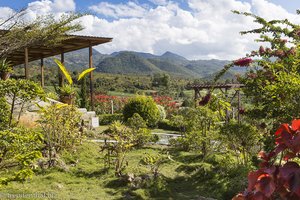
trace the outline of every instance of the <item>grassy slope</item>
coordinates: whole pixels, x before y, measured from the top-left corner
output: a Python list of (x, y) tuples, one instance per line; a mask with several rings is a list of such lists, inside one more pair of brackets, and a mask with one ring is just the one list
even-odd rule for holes
[[(71, 199), (75, 200), (86, 199), (97, 199), (101, 200), (118, 199), (156, 199), (160, 200), (171, 199), (186, 200), (197, 199), (201, 196), (217, 196), (213, 192), (220, 184), (225, 185), (217, 178), (216, 180), (211, 177), (199, 176), (190, 172), (197, 168), (197, 155), (194, 154), (178, 152), (171, 156), (176, 161), (169, 161), (162, 165), (161, 172), (165, 178), (164, 187), (155, 186), (145, 189), (131, 189), (113, 176), (113, 171), (107, 172), (103, 171), (103, 154), (99, 153), (99, 144), (89, 142), (85, 142), (74, 154), (65, 154), (64, 159), (68, 162), (79, 159), (79, 163), (75, 167), (71, 167), (66, 171), (55, 169), (40, 172), (30, 180), (25, 183), (12, 183), (1, 189), (1, 193), (38, 193), (47, 192), (55, 195), (56, 199)], [(166, 151), (158, 146), (156, 147), (150, 147), (138, 150), (135, 150), (128, 155), (129, 166), (125, 171), (137, 174), (149, 172), (149, 169), (144, 166), (140, 166), (139, 162), (144, 153), (155, 154)], [(206, 182), (207, 178), (211, 179)], [(213, 184), (213, 187), (208, 186)]]

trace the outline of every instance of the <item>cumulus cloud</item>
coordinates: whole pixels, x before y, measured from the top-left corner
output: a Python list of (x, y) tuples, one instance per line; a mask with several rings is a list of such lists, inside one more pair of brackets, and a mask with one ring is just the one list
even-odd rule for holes
[(157, 5), (166, 5), (168, 1), (169, 0), (149, 0), (149, 2), (150, 2)]
[[(248, 3), (240, 0), (185, 0), (187, 7), (182, 8), (180, 4), (175, 1), (161, 0), (147, 0), (154, 4), (138, 4), (139, 1), (131, 0), (126, 3), (118, 4), (103, 2), (89, 7), (92, 11), (98, 14), (97, 16), (88, 15), (83, 17), (80, 22), (87, 28), (78, 34), (110, 37), (114, 38), (113, 42), (96, 47), (101, 53), (111, 53), (115, 51), (127, 50), (147, 52), (157, 54), (161, 54), (168, 50), (179, 54), (191, 59), (207, 59), (211, 58), (222, 59), (236, 59), (257, 48), (258, 44), (253, 41), (257, 36), (253, 35), (241, 36), (238, 32), (252, 29), (257, 27), (252, 18), (234, 14), (230, 10), (237, 10), (241, 11), (252, 12), (268, 19), (281, 18), (279, 19), (287, 18), (296, 23), (300, 23), (299, 16), (290, 13), (282, 7), (267, 0), (252, 0)], [(58, 13), (76, 10), (74, 0), (42, 0), (29, 3), (31, 14), (34, 18), (37, 14)]]
[(54, 1), (48, 0), (43, 0), (39, 1), (35, 1), (28, 4), (28, 7), (26, 12), (26, 16), (25, 16), (27, 20), (31, 20), (35, 19), (39, 16), (42, 15), (51, 14), (58, 15), (67, 12), (71, 12), (75, 11), (76, 7), (74, 0), (52, 0)]
[[(186, 0), (189, 8), (185, 10), (178, 4), (173, 1), (155, 0), (148, 0), (159, 5), (151, 8), (141, 7), (142, 11), (130, 16), (121, 13), (131, 13), (129, 12), (122, 12), (130, 7), (132, 12), (140, 9), (134, 9), (126, 4), (109, 4), (112, 9), (105, 15), (116, 18), (112, 21), (93, 16), (86, 16), (83, 21), (87, 28), (84, 32), (86, 34), (110, 36), (114, 38), (113, 42), (97, 47), (101, 52), (108, 53), (121, 50), (125, 50), (142, 51), (157, 54), (161, 54), (167, 51), (172, 51), (191, 59), (205, 59), (209, 58), (228, 59), (235, 59), (244, 55), (259, 46), (253, 41), (257, 36), (253, 35), (241, 36), (238, 32), (252, 29), (257, 27), (252, 18), (234, 14), (230, 11), (235, 10), (250, 12), (272, 19), (275, 18), (288, 18), (295, 21), (298, 19), (296, 15), (290, 13), (281, 7), (266, 0), (253, 0), (249, 3), (237, 0)], [(134, 3), (135, 6), (142, 6)], [(125, 17), (130, 18), (122, 18), (122, 14)], [(104, 14), (104, 11), (98, 13)]]
[(98, 14), (103, 15), (107, 17), (117, 18), (128, 17), (142, 17), (147, 11), (144, 7), (139, 5), (131, 1), (126, 4), (120, 3), (122, 4), (113, 4), (106, 2), (102, 2), (96, 5), (91, 6), (90, 9)]
[(12, 14), (13, 16), (14, 10), (8, 7), (0, 7), (0, 19), (6, 19), (10, 17)]
[(231, 0), (188, 0), (190, 10), (184, 10), (177, 4), (173, 2), (169, 2), (165, 5), (157, 6), (143, 11), (143, 15), (136, 17), (116, 19), (111, 22), (94, 16), (87, 16), (82, 20), (87, 28), (82, 32), (86, 34), (110, 36), (114, 38), (113, 42), (109, 44), (99, 46), (99, 51), (108, 53), (120, 50), (125, 50), (142, 51), (157, 54), (161, 54), (168, 50), (182, 55), (190, 59), (209, 58), (214, 58), (231, 59), (239, 56), (252, 47), (250, 40), (243, 38), (239, 35), (239, 31), (249, 28), (247, 25), (253, 26), (251, 19), (233, 14), (231, 10), (235, 9), (243, 11), (250, 11), (252, 6), (248, 3), (243, 3), (239, 1)]

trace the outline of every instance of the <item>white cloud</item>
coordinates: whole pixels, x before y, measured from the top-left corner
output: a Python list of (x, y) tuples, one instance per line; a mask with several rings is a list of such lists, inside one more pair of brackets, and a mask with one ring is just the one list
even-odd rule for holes
[(55, 1), (47, 0), (41, 0), (39, 1), (35, 1), (28, 4), (28, 7), (26, 17), (29, 20), (35, 19), (37, 16), (49, 14), (54, 14), (54, 15), (58, 14), (58, 15), (65, 12), (71, 12), (75, 11), (76, 7), (74, 0), (53, 0)]
[[(300, 23), (300, 20), (299, 15), (294, 14), (290, 13), (281, 6), (280, 5), (276, 5), (265, 0), (252, 0), (253, 11), (258, 15), (265, 18), (269, 20), (278, 19), (282, 19), (287, 18), (294, 23)], [(296, 7), (295, 10), (297, 9)]]
[(0, 19), (6, 19), (10, 17), (12, 14), (13, 16), (14, 10), (8, 7), (0, 7)]
[(101, 52), (110, 53), (114, 51), (125, 50), (142, 51), (157, 54), (161, 54), (167, 51), (172, 51), (191, 59), (206, 58), (215, 58), (230, 59), (238, 57), (245, 53), (245, 50), (254, 47), (250, 40), (245, 39), (239, 35), (239, 31), (247, 29), (253, 25), (251, 19), (233, 14), (231, 10), (235, 9), (245, 11), (250, 11), (251, 7), (250, 3), (241, 3), (240, 1), (230, 0), (188, 0), (191, 11), (184, 10), (176, 3), (170, 2), (163, 6), (158, 6), (154, 8), (150, 8), (143, 12), (144, 14), (138, 18), (125, 18), (117, 19), (111, 22), (94, 16), (87, 16), (82, 20), (87, 28), (82, 32), (86, 34), (110, 36), (114, 38), (113, 42), (109, 44), (99, 46), (98, 48)]
[(154, 3), (152, 4), (161, 5), (166, 5), (168, 2), (168, 0), (150, 0), (148, 1)]
[[(159, 54), (169, 51), (182, 55), (190, 59), (207, 59), (211, 58), (226, 59), (236, 59), (257, 48), (258, 44), (253, 41), (257, 36), (253, 35), (241, 36), (238, 32), (246, 30), (250, 30), (257, 27), (252, 18), (234, 14), (230, 10), (237, 10), (241, 11), (252, 12), (268, 19), (281, 18), (287, 18), (299, 24), (299, 16), (290, 13), (281, 7), (266, 0), (253, 0), (249, 3), (238, 0), (185, 0), (189, 8), (184, 9), (178, 4), (173, 1), (161, 0), (147, 0), (157, 4), (156, 6), (152, 7), (150, 5), (140, 4), (136, 0), (132, 0), (127, 3), (119, 4), (115, 4), (104, 2), (98, 4), (90, 7), (90, 9), (101, 15), (97, 16), (84, 16), (80, 21), (87, 28), (78, 34), (80, 34), (109, 37), (114, 37), (113, 42), (96, 47), (101, 53), (111, 53), (115, 51), (125, 50), (140, 51)], [(56, 13), (71, 11), (75, 11), (75, 4), (73, 0), (41, 0), (29, 3), (31, 17), (35, 17), (39, 14)], [(98, 16), (107, 16), (110, 19), (107, 19)], [(0, 7), (0, 18), (2, 13)]]
[(102, 2), (96, 5), (91, 6), (90, 9), (95, 12), (99, 14), (103, 15), (107, 17), (119, 18), (124, 17), (142, 17), (147, 11), (144, 7), (137, 4), (131, 1), (126, 4), (111, 4), (107, 2)]

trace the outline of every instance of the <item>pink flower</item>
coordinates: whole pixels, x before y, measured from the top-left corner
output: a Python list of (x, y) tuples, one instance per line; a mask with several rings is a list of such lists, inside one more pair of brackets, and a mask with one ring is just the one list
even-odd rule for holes
[(259, 51), (259, 53), (261, 56), (265, 54), (265, 48), (262, 46), (260, 46)]
[(250, 58), (249, 58), (245, 57), (247, 58), (242, 58), (235, 61), (234, 60), (234, 65), (239, 66), (248, 66), (254, 61)]

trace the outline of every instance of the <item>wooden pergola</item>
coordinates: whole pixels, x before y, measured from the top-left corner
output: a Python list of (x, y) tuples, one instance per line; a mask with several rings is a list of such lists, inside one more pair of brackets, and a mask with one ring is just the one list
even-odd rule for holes
[[(75, 35), (71, 35), (67, 39), (63, 41), (59, 44), (54, 47), (48, 47), (42, 44), (41, 45), (31, 46), (24, 49), (20, 49), (14, 52), (7, 57), (7, 60), (11, 62), (14, 66), (24, 64), (25, 74), (25, 78), (29, 80), (29, 62), (37, 60), (41, 61), (40, 71), (41, 75), (41, 86), (44, 87), (44, 58), (50, 57), (58, 55), (61, 55), (61, 62), (64, 63), (64, 54), (70, 52), (75, 51), (80, 49), (89, 48), (89, 68), (93, 68), (93, 60), (92, 47), (98, 45), (110, 42), (112, 41), (112, 38), (100, 37), (89, 36)], [(92, 110), (94, 110), (94, 100), (93, 95), (94, 97), (93, 84), (93, 73), (90, 73), (90, 95)], [(59, 86), (63, 86), (63, 77), (60, 71), (58, 69)]]
[[(231, 104), (236, 97), (237, 97), (238, 104), (238, 108), (236, 109), (240, 110), (241, 108), (241, 96), (240, 89), (246, 86), (243, 85), (245, 84), (196, 84), (192, 85), (188, 85), (188, 88), (194, 90), (194, 99), (197, 104), (198, 99), (201, 98), (201, 92), (202, 90), (206, 90), (219, 89), (225, 96), (226, 100), (230, 100), (229, 101)], [(230, 111), (226, 110), (226, 122), (230, 121), (229, 120), (229, 112)], [(228, 91), (234, 89), (235, 91), (231, 97), (229, 97)], [(238, 119), (239, 123), (241, 119), (240, 117), (240, 113), (238, 111)]]

